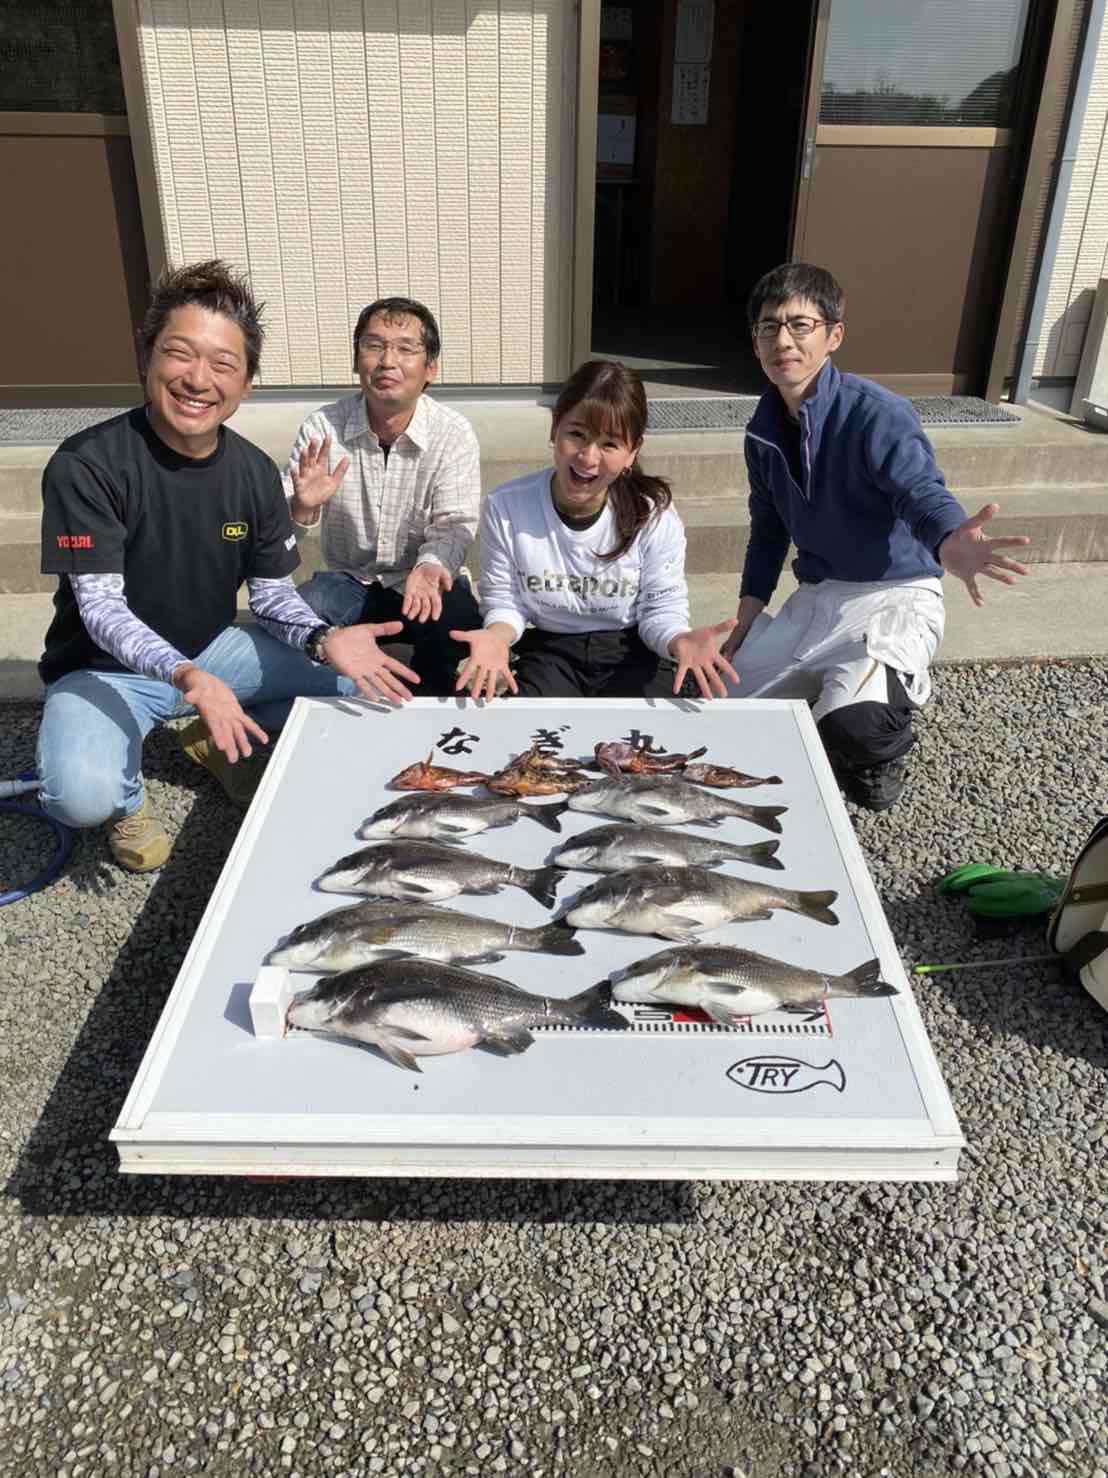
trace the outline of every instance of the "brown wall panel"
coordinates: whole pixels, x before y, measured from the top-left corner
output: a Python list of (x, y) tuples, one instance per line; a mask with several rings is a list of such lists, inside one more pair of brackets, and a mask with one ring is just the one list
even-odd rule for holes
[(950, 376), (957, 389), (979, 391), (997, 305), (1007, 211), (1008, 150), (958, 147), (820, 147), (811, 187), (803, 247), (804, 258), (829, 268), (842, 281), (847, 299), (845, 342), (835, 358), (842, 369), (879, 378), (907, 375)]
[(127, 137), (40, 137), (0, 135), (0, 173), (8, 200), (20, 202), (0, 240), (0, 312), (6, 330), (0, 338), (0, 385), (99, 385), (135, 383), (137, 375), (133, 333), (146, 296), (146, 259), (130, 143)]

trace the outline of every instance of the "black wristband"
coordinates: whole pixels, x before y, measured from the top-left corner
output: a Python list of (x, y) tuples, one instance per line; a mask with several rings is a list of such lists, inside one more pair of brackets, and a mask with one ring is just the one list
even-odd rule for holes
[(339, 628), (333, 625), (321, 624), (311, 630), (305, 642), (304, 651), (311, 661), (317, 665), (327, 665), (327, 660), (322, 649), (325, 642), (329, 636)]

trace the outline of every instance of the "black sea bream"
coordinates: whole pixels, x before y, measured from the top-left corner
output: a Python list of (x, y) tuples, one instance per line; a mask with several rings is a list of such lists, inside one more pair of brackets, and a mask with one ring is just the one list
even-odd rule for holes
[(670, 825), (686, 823), (711, 826), (728, 817), (742, 818), (773, 833), (781, 833), (782, 827), (777, 818), (788, 809), (780, 806), (754, 806), (706, 791), (675, 776), (625, 775), (598, 781), (571, 795), (568, 802), (570, 809), (640, 823)]
[(690, 940), (699, 933), (738, 920), (748, 921), (768, 919), (774, 909), (787, 909), (818, 922), (835, 926), (839, 921), (829, 906), (838, 897), (835, 891), (798, 891), (745, 880), (697, 867), (679, 868), (645, 866), (606, 876), (582, 890), (564, 909), (564, 920), (576, 928), (607, 928), (635, 934), (655, 934), (665, 939)]
[(879, 962), (872, 958), (843, 975), (801, 968), (751, 951), (719, 945), (701, 944), (668, 948), (612, 974), (613, 998), (624, 1003), (667, 1004), (700, 1008), (718, 1022), (729, 1024), (736, 1020), (775, 1009), (816, 1009), (828, 997), (875, 999), (898, 994), (895, 988), (881, 979)]
[(564, 955), (582, 955), (584, 947), (574, 939), (571, 927), (554, 922), (530, 929), (431, 905), (391, 899), (365, 901), (334, 910), (293, 930), (284, 943), (269, 954), (269, 962), (296, 970), (339, 972), (377, 961), (412, 956), (446, 962), (484, 963), (500, 960), (506, 951), (533, 951)]
[(610, 1008), (610, 989), (606, 982), (593, 986), (566, 1000), (533, 995), (502, 979), (452, 965), (401, 959), (329, 976), (290, 1004), (286, 1017), (287, 1027), (345, 1037), (377, 1047), (397, 1066), (419, 1072), (416, 1057), (451, 1053), (482, 1045), (504, 1056), (522, 1052), (533, 1044), (532, 1029), (546, 1024), (625, 1030), (627, 1022)]
[(565, 802), (529, 805), (513, 798), (490, 796), (468, 796), (449, 793), (412, 793), (383, 806), (364, 822), (356, 834), (366, 840), (388, 837), (424, 838), (441, 841), (460, 841), (495, 827), (509, 825), (521, 818), (531, 819), (551, 831), (561, 832), (558, 816), (567, 808)]
[(585, 871), (616, 872), (635, 866), (656, 865), (674, 867), (711, 866), (728, 860), (780, 870), (784, 865), (775, 856), (780, 844), (777, 840), (743, 845), (691, 834), (660, 826), (605, 824), (585, 831), (563, 843), (550, 859), (559, 867)]
[(506, 864), (453, 846), (422, 840), (401, 840), (369, 846), (340, 859), (316, 881), (321, 891), (359, 894), (437, 903), (462, 893), (493, 894), (505, 885), (522, 888), (546, 908), (555, 905), (555, 890), (564, 873), (553, 867), (533, 869)]

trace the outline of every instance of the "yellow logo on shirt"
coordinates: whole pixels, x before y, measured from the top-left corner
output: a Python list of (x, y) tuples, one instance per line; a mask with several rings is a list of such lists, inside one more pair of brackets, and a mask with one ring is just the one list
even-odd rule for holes
[(223, 525), (222, 536), (227, 541), (238, 541), (244, 539), (248, 532), (248, 526), (246, 522), (228, 522)]

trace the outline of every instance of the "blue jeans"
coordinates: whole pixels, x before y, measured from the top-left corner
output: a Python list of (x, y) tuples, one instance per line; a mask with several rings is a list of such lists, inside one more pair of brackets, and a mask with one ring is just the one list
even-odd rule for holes
[(411, 621), (401, 615), (403, 592), (384, 588), (380, 583), (364, 584), (346, 573), (323, 570), (299, 587), (298, 593), (328, 624), (347, 625), (402, 620), (403, 632), (381, 643), (386, 648), (397, 642), (410, 643), (412, 650), (409, 665), (421, 678), (416, 697), (453, 696), (458, 662), (469, 654), (468, 646), (449, 640), (450, 629), (473, 630), (482, 627), (479, 609), (467, 577), (459, 575), (442, 598), (442, 614), (437, 620)]
[[(143, 741), (154, 725), (196, 713), (171, 684), (134, 673), (79, 669), (48, 685), (37, 747), (40, 805), (47, 814), (72, 828), (86, 828), (135, 813), (142, 804), (144, 789), (141, 771)], [(279, 730), (296, 696), (319, 697), (347, 696), (356, 692), (353, 682), (324, 666), (314, 666), (306, 656), (253, 625), (228, 627), (195, 658), (195, 665), (223, 680), (267, 732)]]

